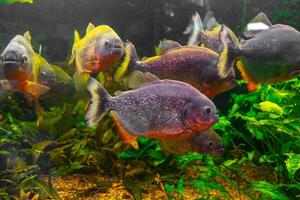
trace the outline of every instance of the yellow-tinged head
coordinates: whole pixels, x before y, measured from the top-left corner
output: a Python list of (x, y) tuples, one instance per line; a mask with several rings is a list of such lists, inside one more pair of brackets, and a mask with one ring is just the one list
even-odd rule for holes
[(103, 71), (108, 71), (113, 68), (114, 65), (118, 63), (123, 54), (124, 45), (123, 42), (115, 31), (110, 27), (106, 25), (97, 26), (97, 27), (90, 23), (86, 30), (86, 35), (81, 39), (79, 33), (75, 30), (75, 36), (73, 48), (71, 57), (69, 61), (69, 65), (74, 64), (79, 74), (86, 73), (95, 73)]

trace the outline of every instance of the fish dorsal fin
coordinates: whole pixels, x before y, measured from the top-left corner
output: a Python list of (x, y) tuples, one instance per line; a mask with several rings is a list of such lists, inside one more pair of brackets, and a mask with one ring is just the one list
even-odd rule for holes
[(131, 73), (128, 83), (128, 87), (134, 89), (141, 87), (149, 83), (154, 82), (160, 80), (158, 77), (148, 72), (145, 73), (140, 71), (135, 71)]
[(228, 39), (227, 41), (228, 35), (228, 31), (224, 25), (223, 24), (220, 32), (219, 39), (222, 42), (223, 48), (220, 54), (219, 55), (217, 66), (218, 74), (220, 78), (226, 78), (230, 72), (232, 70), (231, 65), (228, 64)]
[(160, 41), (160, 42), (157, 49), (160, 51), (156, 52), (160, 54), (159, 55), (163, 54), (167, 51), (174, 48), (181, 47), (181, 46), (178, 42), (170, 40), (162, 40), (164, 41)]
[(79, 32), (75, 30), (74, 33), (74, 43), (78, 42), (80, 40), (80, 36)]
[(251, 38), (253, 37), (260, 32), (266, 30), (271, 29), (269, 28), (273, 25), (272, 24), (267, 17), (263, 12), (261, 12), (253, 18), (247, 25), (246, 30), (244, 32), (244, 36), (247, 38)]
[(74, 64), (75, 64), (75, 54), (76, 56), (75, 47), (76, 43), (80, 40), (80, 35), (75, 29), (74, 31), (74, 41), (72, 49), (70, 58), (68, 62), (69, 67), (70, 66)]
[(217, 21), (215, 17), (211, 17), (208, 21), (206, 26), (208, 31), (211, 31), (215, 28), (221, 25), (217, 22)]
[(95, 29), (95, 25), (91, 23), (89, 23), (86, 29), (86, 34), (88, 34), (90, 32)]
[(32, 39), (31, 35), (29, 31), (26, 31), (23, 36), (24, 36), (24, 37), (28, 42), (29, 43), (31, 44), (31, 39)]
[(255, 23), (259, 22), (263, 23), (268, 26), (271, 27), (272, 25), (272, 24), (269, 20), (265, 14), (266, 13), (261, 12), (255, 16), (249, 23)]

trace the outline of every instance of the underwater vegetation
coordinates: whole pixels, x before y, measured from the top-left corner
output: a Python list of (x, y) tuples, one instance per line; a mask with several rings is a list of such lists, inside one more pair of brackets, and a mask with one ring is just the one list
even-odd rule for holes
[(33, 0), (1, 0), (0, 3), (1, 4), (7, 4), (22, 3), (33, 3)]
[[(68, 105), (61, 107), (56, 107), (44, 112), (43, 118), (38, 125), (32, 121), (23, 121), (9, 112), (1, 113), (0, 157), (1, 161), (0, 195), (2, 199), (9, 199), (13, 196), (23, 200), (27, 194), (32, 198), (39, 198), (43, 199), (49, 197), (56, 199), (60, 199), (52, 184), (52, 177), (78, 173), (92, 181), (91, 173), (104, 174), (110, 177), (117, 177), (123, 180), (124, 187), (133, 193), (135, 199), (141, 199), (142, 191), (141, 187), (148, 184), (153, 184), (165, 192), (170, 199), (183, 197), (185, 187), (192, 187), (196, 190), (202, 191), (202, 196), (207, 198), (211, 197), (210, 191), (219, 191), (213, 198), (222, 198), (229, 199), (233, 198), (221, 183), (220, 179), (227, 183), (240, 193), (250, 198), (295, 199), (300, 192), (299, 180), (300, 158), (300, 103), (299, 99), (300, 79), (296, 78), (292, 80), (271, 85), (262, 85), (258, 90), (245, 94), (233, 94), (229, 100), (230, 107), (226, 113), (219, 113), (220, 119), (213, 129), (221, 135), (226, 152), (220, 157), (214, 157), (209, 155), (194, 153), (189, 153), (182, 156), (165, 155), (159, 143), (153, 139), (140, 137), (138, 141), (139, 149), (128, 148), (129, 146), (121, 143), (111, 118), (107, 116), (101, 126), (87, 128), (84, 119), (84, 104), (79, 101), (75, 107)], [(268, 173), (274, 173), (273, 180), (248, 181), (242, 169), (244, 165), (254, 166), (258, 170), (269, 169)], [(97, 182), (92, 191), (104, 191), (112, 185), (111, 180)], [(242, 186), (237, 182), (237, 177), (248, 184)], [(45, 173), (48, 177), (47, 181), (38, 176)], [(244, 87), (244, 81), (239, 81), (239, 87)], [(110, 80), (105, 84), (113, 84)], [(228, 171), (235, 176), (229, 176)]]
[[(65, 76), (41, 57), (41, 51), (36, 54), (30, 43), (28, 32), (17, 46), (25, 43), (32, 54), (22, 57), (15, 45), (4, 52), (1, 57), (6, 79), (12, 82), (21, 79), (23, 88), (12, 85), (16, 89), (0, 95), (0, 199), (57, 199), (64, 199), (54, 184), (57, 177), (64, 177), (70, 175), (88, 180), (93, 186), (76, 194), (75, 199), (89, 197), (96, 193), (104, 193), (114, 186), (114, 180), (118, 179), (122, 187), (132, 194), (133, 199), (142, 199), (150, 186), (162, 192), (166, 199), (192, 199), (189, 195), (193, 194), (193, 199), (300, 199), (300, 83), (299, 70), (284, 79), (277, 80), (278, 75), (282, 75), (283, 70), (268, 77), (276, 79), (258, 81), (254, 91), (246, 91), (247, 82), (242, 80), (236, 81), (229, 63), (225, 62), (231, 55), (228, 37), (232, 37), (233, 32), (226, 26), (218, 24), (212, 33), (218, 32), (213, 39), (222, 41), (221, 50), (214, 52), (202, 47), (182, 46), (170, 40), (164, 40), (156, 50), (161, 50), (157, 56), (140, 60), (137, 56), (133, 45), (127, 41), (125, 45), (120, 37), (108, 26), (95, 26), (90, 23), (87, 28), (85, 37), (80, 38), (79, 33), (75, 30), (75, 41), (69, 63), (73, 67), (76, 92), (81, 94), (66, 94), (61, 89), (65, 83), (55, 78), (60, 76), (68, 80), (72, 79), (66, 73)], [(167, 80), (158, 80), (150, 72), (162, 78), (166, 78), (174, 72), (172, 79), (186, 81), (196, 72), (184, 77), (188, 72), (184, 71), (178, 75), (176, 67), (183, 68), (190, 65), (188, 61), (199, 62), (196, 67), (207, 61), (207, 53), (211, 59), (209, 64), (211, 71), (200, 68), (197, 74), (201, 74), (205, 77), (194, 77), (194, 81), (199, 82), (208, 77), (200, 86), (206, 84), (208, 88), (205, 95), (185, 83)], [(185, 141), (190, 146), (203, 142), (199, 136), (205, 136), (203, 140), (215, 139), (219, 151), (214, 152), (206, 149), (195, 150), (178, 154), (172, 154), (166, 150), (164, 145), (173, 145), (162, 139), (180, 136), (189, 136), (187, 141), (179, 140), (172, 144), (181, 147)], [(47, 85), (47, 89), (55, 88), (64, 95), (47, 96), (39, 90), (33, 90), (29, 73), (34, 73), (38, 83)], [(226, 108), (215, 107), (213, 102), (216, 94), (233, 88), (236, 84), (236, 90), (231, 90), (226, 101)], [(220, 74), (226, 83), (231, 83), (226, 87), (209, 93)], [(288, 62), (299, 54), (295, 51), (278, 66), (284, 68)], [(271, 21), (280, 21), (291, 16), (278, 11), (277, 18)], [(248, 0), (245, 0), (242, 21), (245, 22)], [(131, 77), (123, 78), (127, 70), (141, 70), (132, 72)], [(148, 126), (145, 115), (153, 121), (153, 114), (156, 122)], [(35, 99), (30, 101), (24, 93), (30, 91)], [(91, 95), (91, 103), (87, 106), (87, 87)], [(262, 30), (254, 30), (269, 33), (273, 24), (267, 24), (269, 28)], [(297, 4), (298, 0), (281, 2), (284, 3)], [(147, 86), (141, 84), (143, 78), (149, 81)], [(32, 60), (40, 64), (28, 67)], [(254, 73), (254, 77), (264, 74), (259, 71)], [(193, 95), (195, 101), (185, 101)], [(236, 44), (239, 48), (237, 54), (245, 50)], [(194, 61), (189, 57), (192, 55), (199, 60)], [(114, 64), (121, 62), (116, 71)], [(99, 175), (104, 178), (100, 180), (94, 178)], [(125, 91), (129, 88), (139, 88), (131, 91)], [(208, 109), (197, 112), (203, 106)], [(112, 116), (103, 114), (113, 111)], [(144, 104), (134, 103), (140, 99)], [(284, 38), (280, 42), (291, 41)], [(231, 43), (239, 39), (232, 38)], [(156, 83), (150, 83), (154, 77)], [(182, 58), (182, 65), (177, 64)], [(187, 124), (191, 129), (184, 129)], [(214, 143), (206, 143), (211, 147)], [(37, 67), (42, 71), (33, 70)], [(99, 73), (96, 77), (92, 72)], [(169, 71), (163, 74), (163, 69)], [(271, 68), (272, 73), (277, 69)], [(203, 71), (210, 73), (203, 75)], [(290, 21), (286, 22), (297, 26)]]

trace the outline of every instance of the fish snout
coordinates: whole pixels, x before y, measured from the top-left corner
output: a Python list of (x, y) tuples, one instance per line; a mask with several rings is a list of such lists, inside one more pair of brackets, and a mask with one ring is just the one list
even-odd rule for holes
[(21, 63), (26, 64), (28, 59), (27, 56), (23, 55), (22, 56), (19, 52), (15, 51), (10, 51), (3, 53), (0, 57), (0, 62), (4, 64), (7, 63), (13, 63), (13, 62), (21, 64)]
[(219, 116), (218, 115), (214, 115), (210, 121), (211, 121), (211, 124), (214, 124), (218, 122), (219, 118)]
[(118, 54), (122, 55), (123, 53), (123, 46), (124, 46), (122, 41), (119, 39), (109, 39), (111, 40), (106, 40), (104, 44), (105, 46), (105, 48), (109, 49), (111, 53)]
[(211, 153), (213, 156), (219, 156), (223, 154), (225, 150), (223, 149), (225, 148), (222, 147), (214, 149)]

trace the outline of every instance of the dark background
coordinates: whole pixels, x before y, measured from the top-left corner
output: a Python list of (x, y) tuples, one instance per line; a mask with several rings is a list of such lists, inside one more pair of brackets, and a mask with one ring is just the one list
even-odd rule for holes
[[(67, 60), (68, 55), (73, 42), (74, 28), (83, 34), (88, 23), (92, 21), (95, 25), (108, 24), (120, 35), (123, 40), (131, 40), (136, 46), (140, 56), (150, 56), (154, 54), (154, 46), (158, 44), (159, 40), (166, 38), (176, 40), (181, 43), (186, 43), (188, 36), (182, 34), (186, 27), (193, 13), (197, 10), (203, 18), (208, 6), (201, 6), (201, 0), (34, 0), (34, 4), (25, 4), (18, 3), (11, 5), (0, 5), (0, 50), (17, 34), (22, 34), (28, 30), (31, 32), (35, 49), (38, 49), (38, 44), (43, 44), (43, 55), (51, 62)], [(242, 25), (259, 12), (263, 11), (268, 14), (276, 1), (270, 0), (208, 0), (210, 9), (214, 11), (216, 18), (234, 29)]]

